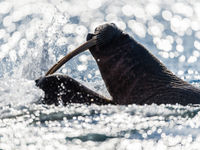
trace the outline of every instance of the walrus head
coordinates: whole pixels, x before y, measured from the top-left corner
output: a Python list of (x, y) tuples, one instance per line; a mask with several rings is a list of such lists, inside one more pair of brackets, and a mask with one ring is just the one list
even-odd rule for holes
[(95, 29), (95, 30), (94, 34), (90, 33), (88, 34), (86, 40), (87, 38), (87, 41), (92, 39), (96, 39), (96, 44), (95, 46), (99, 47), (103, 47), (110, 43), (111, 42), (115, 39), (117, 39), (122, 33), (122, 29), (121, 31), (118, 27), (117, 29), (117, 26), (113, 23), (109, 24), (105, 24), (101, 25)]

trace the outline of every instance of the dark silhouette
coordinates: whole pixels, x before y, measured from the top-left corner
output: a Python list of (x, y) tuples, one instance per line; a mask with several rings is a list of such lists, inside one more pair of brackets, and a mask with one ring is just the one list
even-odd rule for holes
[[(105, 24), (96, 28), (94, 34), (88, 34), (87, 40), (96, 39), (96, 45), (89, 49), (97, 63), (103, 79), (109, 92), (112, 97), (112, 102), (115, 104), (120, 104), (124, 105), (131, 104), (150, 104), (154, 103), (159, 104), (174, 104), (178, 103), (183, 105), (192, 104), (200, 104), (200, 89), (197, 88), (184, 81), (176, 76), (171, 72), (156, 58), (144, 47), (127, 34), (118, 28), (113, 24)], [(61, 80), (55, 82), (55, 76), (50, 77), (44, 77), (45, 82), (41, 80), (39, 86), (45, 91), (45, 102), (49, 104), (49, 98), (52, 103), (57, 103), (55, 99), (57, 94), (59, 95), (58, 85), (63, 84), (66, 89), (62, 91), (63, 95), (63, 101), (68, 102), (89, 103), (106, 104), (111, 102), (104, 98), (100, 98), (100, 96), (92, 91), (81, 85), (76, 81), (72, 79), (71, 80), (70, 84), (68, 80), (70, 78), (66, 76)], [(82, 99), (76, 95), (77, 90), (79, 92), (81, 88)], [(91, 97), (87, 98), (87, 92), (96, 101), (90, 102)], [(74, 91), (72, 93), (68, 94), (67, 89)], [(69, 98), (74, 97), (71, 102)], [(44, 82), (46, 86), (43, 86)], [(69, 94), (74, 94), (73, 96)], [(46, 95), (51, 95), (50, 97)]]

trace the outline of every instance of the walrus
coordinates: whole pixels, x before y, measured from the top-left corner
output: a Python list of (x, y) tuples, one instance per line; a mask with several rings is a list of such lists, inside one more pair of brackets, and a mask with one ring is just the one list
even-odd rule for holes
[[(96, 61), (102, 77), (105, 83), (106, 87), (112, 98), (113, 99), (108, 99), (95, 94), (91, 90), (89, 94), (102, 98), (97, 104), (105, 104), (110, 103), (122, 105), (135, 104), (141, 105), (154, 103), (157, 104), (179, 104), (183, 105), (194, 104), (200, 104), (200, 89), (195, 87), (179, 78), (170, 71), (154, 56), (142, 45), (137, 42), (129, 35), (118, 28), (115, 24), (111, 23), (112, 24), (105, 24), (101, 25), (95, 29), (94, 33), (89, 33), (87, 36), (87, 42), (71, 53), (65, 57), (50, 69), (47, 73), (43, 80), (51, 75), (58, 69), (66, 62), (73, 57), (87, 49), (89, 50)], [(71, 84), (77, 82), (73, 80), (68, 88), (74, 88)], [(77, 97), (76, 101), (82, 103), (84, 102)], [(87, 93), (84, 86), (82, 93)], [(72, 90), (78, 91), (77, 86)], [(65, 89), (64, 93), (67, 95), (67, 91)], [(86, 99), (85, 103), (88, 103), (88, 99)], [(50, 81), (46, 83), (49, 85)], [(42, 82), (39, 83), (42, 85)], [(81, 87), (83, 86), (79, 84)]]

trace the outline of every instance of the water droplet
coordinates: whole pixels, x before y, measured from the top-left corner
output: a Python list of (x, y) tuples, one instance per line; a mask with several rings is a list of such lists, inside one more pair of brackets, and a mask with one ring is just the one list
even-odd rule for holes
[(168, 10), (164, 10), (162, 13), (162, 16), (165, 20), (170, 21), (172, 17), (172, 13)]
[(137, 22), (134, 20), (129, 20), (128, 22), (128, 26), (134, 33), (142, 38), (144, 38), (146, 35), (146, 27), (141, 23)]
[(89, 0), (88, 3), (88, 7), (92, 9), (96, 9), (100, 7), (101, 7), (101, 1), (99, 0)]
[(122, 7), (122, 11), (124, 15), (128, 16), (132, 16), (134, 12), (133, 9), (134, 8), (130, 5), (126, 5)]

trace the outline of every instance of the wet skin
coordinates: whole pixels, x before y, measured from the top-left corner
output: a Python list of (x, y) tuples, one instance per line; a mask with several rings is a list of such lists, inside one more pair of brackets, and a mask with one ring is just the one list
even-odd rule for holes
[(98, 105), (113, 104), (114, 104), (113, 101), (111, 101), (86, 87), (77, 81), (66, 75), (58, 74), (54, 74), (56, 75), (50, 75), (46, 77), (43, 77), (37, 80), (36, 81), (36, 85), (44, 91), (44, 96), (45, 97), (41, 98), (41, 102), (47, 104), (53, 104), (58, 105), (60, 104), (65, 105), (71, 103), (82, 103), (89, 104), (93, 103)]
[[(88, 34), (87, 40), (96, 39), (96, 44), (89, 49), (96, 61), (108, 91), (112, 97), (112, 102), (115, 104), (120, 104), (124, 105), (131, 104), (141, 104), (139, 105), (156, 103), (157, 104), (174, 104), (178, 103), (183, 105), (192, 104), (200, 104), (200, 89), (197, 88), (184, 81), (176, 76), (171, 72), (156, 58), (144, 47), (138, 43), (131, 37), (118, 28), (113, 24), (105, 24), (96, 28), (94, 34)], [(65, 85), (69, 88), (67, 89), (72, 89), (74, 94), (79, 90), (78, 86), (73, 86), (77, 81), (73, 80), (69, 85)], [(74, 102), (83, 103), (93, 103), (93, 101), (87, 99), (81, 99), (77, 96)], [(49, 95), (54, 91), (48, 92), (49, 85), (45, 88), (42, 87), (43, 83), (41, 80), (40, 85), (44, 91), (48, 91), (44, 94)], [(69, 101), (70, 97), (64, 89), (64, 101), (72, 102), (74, 101)], [(95, 103), (101, 104), (105, 104), (110, 101), (106, 98), (100, 99), (103, 101), (98, 103), (98, 97)], [(83, 94), (88, 92), (88, 91), (85, 86), (81, 91), (84, 98), (86, 96)], [(90, 95), (99, 97), (100, 96), (95, 94), (90, 90)], [(59, 84), (55, 83), (57, 84), (52, 84), (52, 89), (58, 89), (54, 88)], [(52, 99), (56, 98), (59, 93), (53, 94)], [(51, 83), (47, 80), (46, 84), (48, 85)], [(48, 96), (46, 101), (44, 102), (48, 103)], [(61, 82), (65, 81), (64, 77)], [(55, 102), (51, 100), (53, 104)]]

